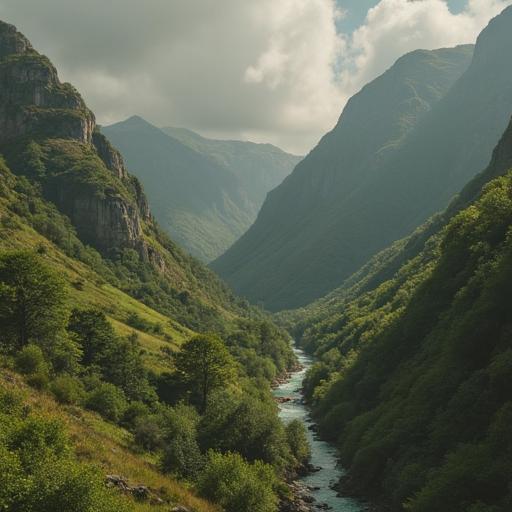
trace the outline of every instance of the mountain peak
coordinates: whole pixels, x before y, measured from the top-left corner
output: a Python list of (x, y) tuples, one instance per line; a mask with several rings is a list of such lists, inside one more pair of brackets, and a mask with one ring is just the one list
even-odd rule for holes
[(474, 64), (486, 63), (490, 59), (495, 62), (498, 59), (508, 59), (512, 48), (512, 33), (510, 29), (512, 21), (512, 6), (508, 6), (498, 15), (492, 19), (484, 30), (480, 34), (477, 40), (474, 56)]
[(28, 53), (34, 51), (33, 48), (27, 38), (17, 31), (15, 26), (2, 21), (0, 21), (0, 60), (10, 55), (16, 55)]

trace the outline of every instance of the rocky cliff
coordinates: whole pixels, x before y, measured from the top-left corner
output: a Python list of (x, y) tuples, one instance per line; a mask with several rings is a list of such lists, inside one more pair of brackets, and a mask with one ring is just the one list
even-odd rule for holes
[(143, 222), (152, 223), (148, 204), (141, 186), (137, 179), (129, 175), (120, 154), (96, 128), (95, 118), (76, 89), (69, 84), (60, 82), (57, 71), (48, 58), (38, 53), (26, 38), (11, 25), (0, 21), (0, 148), (19, 173), (30, 175), (39, 180), (45, 193), (71, 220), (81, 238), (104, 254), (130, 247), (146, 260), (152, 261), (159, 269), (164, 267), (163, 261), (144, 239)]

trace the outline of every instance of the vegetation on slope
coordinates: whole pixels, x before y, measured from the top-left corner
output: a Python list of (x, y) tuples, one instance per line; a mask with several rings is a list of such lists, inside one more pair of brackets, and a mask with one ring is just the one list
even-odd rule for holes
[[(462, 207), (476, 192), (477, 184), (500, 173), (510, 154), (508, 131), (496, 152), (490, 168), (465, 189), (449, 210), (411, 237), (383, 254), (380, 267), (378, 263), (353, 287), (316, 304), (302, 336), (302, 343), (320, 359), (307, 376), (305, 389), (319, 419), (322, 433), (338, 443), (343, 461), (351, 470), (343, 486), (346, 492), (373, 496), (394, 510), (429, 511), (508, 510), (512, 502), (508, 482), (512, 474), (510, 443), (510, 364), (510, 309), (511, 269), (510, 227), (512, 223), (512, 173), (492, 180), (473, 204)], [(381, 279), (395, 264), (389, 255), (406, 261), (390, 279)], [(376, 277), (375, 286), (367, 286)]]
[(279, 184), (293, 168), (299, 159), (272, 146), (234, 141), (217, 141), (205, 139), (192, 132), (170, 128), (161, 130), (136, 115), (124, 121), (101, 129), (121, 151), (129, 167), (142, 182), (150, 200), (155, 215), (161, 225), (176, 241), (193, 255), (207, 262), (218, 256), (246, 231), (255, 219), (267, 192)]
[[(216, 508), (189, 493), (187, 487), (221, 504), (227, 512), (246, 510), (275, 511), (284, 478), (305, 461), (304, 432), (289, 432), (279, 420), (269, 387), (272, 380), (296, 363), (287, 335), (260, 312), (238, 299), (212, 273), (163, 234), (152, 217), (139, 182), (126, 172), (121, 156), (94, 127), (94, 117), (73, 87), (60, 83), (51, 63), (32, 49), (29, 42), (11, 26), (0, 22), (0, 64), (3, 68), (0, 90), (0, 229), (0, 363), (3, 376), (0, 388), (26, 388), (21, 379), (32, 389), (22, 396), (10, 389), (0, 395), (14, 406), (1, 411), (0, 448), (10, 456), (0, 471), (9, 475), (9, 488), (0, 490), (0, 508), (12, 510), (64, 511), (168, 508), (178, 501), (199, 512)], [(205, 475), (221, 473), (235, 464), (238, 475), (213, 495), (203, 484)], [(197, 374), (196, 366), (183, 364), (199, 345), (208, 364)], [(105, 471), (121, 477), (111, 477), (108, 482), (127, 495), (127, 499), (104, 489)], [(33, 452), (33, 466), (27, 461), (26, 452)], [(55, 421), (56, 416), (67, 425), (63, 430)]]

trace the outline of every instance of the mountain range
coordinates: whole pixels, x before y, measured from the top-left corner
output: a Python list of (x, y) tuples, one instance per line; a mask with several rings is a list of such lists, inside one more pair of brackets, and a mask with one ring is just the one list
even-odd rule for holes
[(512, 71), (502, 63), (512, 48), (512, 34), (509, 28), (512, 11), (506, 10), (501, 16), (493, 20), (479, 37), (475, 48), (468, 46), (432, 51), (415, 51), (401, 58), (387, 72), (365, 87), (348, 102), (337, 125), (299, 165), (283, 183), (269, 194), (255, 223), (227, 252), (212, 263), (212, 267), (240, 294), (272, 310), (298, 307), (324, 295), (341, 284), (373, 255), (407, 234), (431, 215), (446, 206), (454, 194), (489, 161), (493, 148), (506, 127), (512, 111)]
[(207, 139), (189, 130), (174, 128), (159, 129), (136, 115), (124, 121), (102, 128), (102, 132), (119, 148), (128, 167), (141, 181), (147, 193), (156, 217), (160, 224), (179, 244), (204, 262), (209, 262), (223, 252), (248, 229), (255, 219), (268, 191), (276, 187), (292, 170), (301, 158), (286, 153), (271, 145), (237, 141), (226, 141)]

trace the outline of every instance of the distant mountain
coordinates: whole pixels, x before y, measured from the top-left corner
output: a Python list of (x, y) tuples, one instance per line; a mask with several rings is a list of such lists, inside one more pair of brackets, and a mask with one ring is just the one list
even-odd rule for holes
[(189, 130), (174, 128), (159, 129), (138, 116), (134, 116), (122, 122), (101, 129), (120, 150), (130, 170), (141, 180), (148, 195), (151, 206), (160, 224), (187, 250), (204, 261), (209, 261), (218, 256), (246, 231), (255, 219), (268, 191), (278, 185), (292, 170), (300, 158), (286, 153), (271, 145), (246, 142), (208, 140)]
[(413, 52), (399, 59), (393, 67), (366, 87), (349, 101), (337, 125), (299, 165), (287, 179), (269, 195), (255, 223), (241, 239), (212, 264), (213, 268), (232, 285), (238, 293), (273, 310), (298, 307), (326, 294), (355, 272), (374, 254), (411, 231), (435, 212), (445, 207), (453, 195), (488, 162), (494, 145), (505, 128), (512, 112), (512, 69), (504, 64), (512, 49), (512, 11), (508, 9), (479, 36), (474, 56), (472, 47)]

